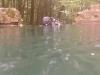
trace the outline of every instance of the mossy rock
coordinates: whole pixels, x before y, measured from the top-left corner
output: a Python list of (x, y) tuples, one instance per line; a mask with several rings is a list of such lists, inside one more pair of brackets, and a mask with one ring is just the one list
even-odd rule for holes
[(17, 13), (13, 10), (9, 8), (6, 12), (8, 16), (9, 17), (14, 18), (16, 14)]

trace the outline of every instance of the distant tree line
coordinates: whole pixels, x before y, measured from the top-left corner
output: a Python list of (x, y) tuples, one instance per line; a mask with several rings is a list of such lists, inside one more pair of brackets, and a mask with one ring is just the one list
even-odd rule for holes
[(36, 25), (41, 24), (42, 18), (44, 16), (52, 16), (53, 15), (53, 11), (54, 3), (53, 1), (55, 0), (0, 0), (1, 5), (0, 3), (1, 7), (6, 7), (4, 8), (8, 7), (12, 7), (17, 8), (20, 12), (24, 21), (25, 24), (29, 24)]
[[(21, 14), (25, 24), (38, 25), (42, 23), (41, 20), (42, 22), (42, 17), (45, 16), (50, 16), (57, 17), (57, 18), (65, 20), (67, 22), (71, 22), (73, 21), (75, 16), (77, 12), (82, 10), (89, 6), (91, 4), (96, 3), (100, 3), (100, 0), (0, 0), (0, 6), (3, 7), (13, 7), (19, 10)], [(64, 13), (60, 11), (65, 11)]]

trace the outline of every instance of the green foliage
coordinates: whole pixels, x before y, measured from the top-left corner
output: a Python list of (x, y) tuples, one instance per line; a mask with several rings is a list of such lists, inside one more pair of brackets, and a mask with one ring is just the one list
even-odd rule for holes
[(74, 20), (75, 15), (76, 17), (77, 12), (85, 9), (91, 4), (94, 4), (99, 2), (99, 0), (60, 0), (58, 1), (62, 4), (61, 5), (65, 6), (65, 10), (70, 13), (66, 16), (64, 17), (68, 17), (66, 19), (67, 22), (73, 22)]

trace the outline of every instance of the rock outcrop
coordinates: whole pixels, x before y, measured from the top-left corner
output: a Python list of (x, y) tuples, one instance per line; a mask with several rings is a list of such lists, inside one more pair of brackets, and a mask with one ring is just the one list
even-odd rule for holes
[(78, 24), (83, 24), (89, 22), (87, 23), (91, 22), (89, 23), (94, 22), (99, 22), (100, 24), (100, 4), (94, 4), (96, 5), (92, 5), (86, 9), (80, 12), (78, 12), (76, 17), (75, 18), (75, 23)]
[(0, 24), (20, 24), (21, 22), (22, 21), (20, 12), (15, 8), (0, 8)]

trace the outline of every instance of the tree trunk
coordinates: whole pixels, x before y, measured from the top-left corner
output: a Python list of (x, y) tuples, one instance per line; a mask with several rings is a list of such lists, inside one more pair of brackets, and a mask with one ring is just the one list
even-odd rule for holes
[(31, 0), (31, 11), (30, 22), (31, 25), (34, 25), (34, 11), (35, 9), (34, 4), (34, 0)]

